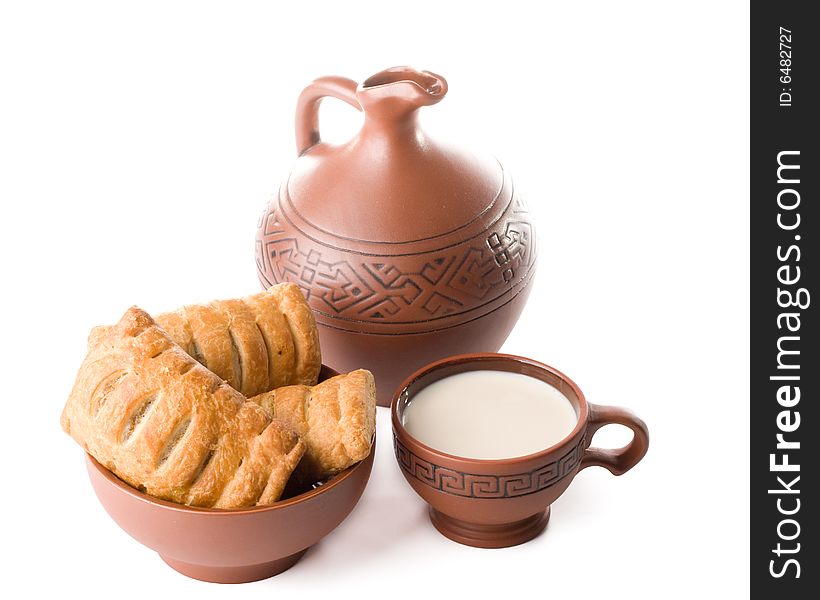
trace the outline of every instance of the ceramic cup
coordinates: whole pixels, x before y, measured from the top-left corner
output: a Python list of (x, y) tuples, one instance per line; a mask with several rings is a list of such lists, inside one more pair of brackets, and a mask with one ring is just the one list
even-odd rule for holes
[[(434, 362), (415, 372), (396, 391), (391, 404), (395, 454), (402, 472), (411, 487), (428, 503), (431, 522), (445, 536), (460, 543), (485, 548), (498, 548), (521, 544), (539, 535), (545, 528), (550, 515), (550, 506), (566, 489), (579, 471), (589, 466), (602, 466), (615, 475), (621, 475), (637, 464), (648, 451), (648, 430), (643, 421), (625, 408), (589, 404), (577, 385), (560, 371), (534, 360), (517, 356), (492, 353), (458, 355)], [(454, 456), (429, 447), (411, 436), (402, 424), (404, 410), (419, 390), (444, 377), (473, 370), (490, 370), (520, 373), (546, 382), (560, 390), (571, 402), (578, 417), (575, 429), (561, 441), (536, 453), (509, 459), (487, 460)], [(608, 424), (623, 424), (633, 431), (633, 438), (625, 447), (617, 449), (590, 448), (592, 437), (597, 430)]]

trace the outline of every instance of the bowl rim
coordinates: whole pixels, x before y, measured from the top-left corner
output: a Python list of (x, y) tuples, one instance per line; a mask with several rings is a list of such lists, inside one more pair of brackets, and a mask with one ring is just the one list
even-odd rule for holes
[(308, 501), (315, 497), (340, 485), (348, 479), (374, 455), (376, 440), (376, 431), (374, 430), (369, 454), (362, 460), (333, 476), (325, 483), (317, 487), (287, 499), (280, 500), (272, 504), (242, 508), (228, 509), (196, 507), (161, 499), (140, 491), (118, 477), (87, 452), (85, 453), (88, 464), (101, 474), (106, 480), (123, 492), (139, 501), (165, 509), (187, 513), (221, 515), (227, 516), (254, 513), (261, 513), (285, 508)]
[[(557, 369), (539, 361), (518, 355), (489, 352), (452, 355), (429, 363), (417, 370), (403, 381), (394, 393), (390, 406), (391, 419), (394, 435), (406, 437), (421, 449), (433, 456), (450, 461), (456, 461), (465, 464), (506, 467), (547, 457), (568, 444), (586, 429), (589, 416), (589, 404), (580, 388), (572, 379)], [(578, 419), (572, 431), (559, 441), (544, 449), (526, 455), (497, 459), (483, 459), (451, 454), (427, 445), (411, 434), (404, 426), (398, 416), (398, 403), (402, 395), (411, 384), (437, 370), (453, 364), (462, 363), (479, 363), (499, 360), (505, 362), (524, 364), (553, 374), (570, 386), (578, 398), (579, 408)]]

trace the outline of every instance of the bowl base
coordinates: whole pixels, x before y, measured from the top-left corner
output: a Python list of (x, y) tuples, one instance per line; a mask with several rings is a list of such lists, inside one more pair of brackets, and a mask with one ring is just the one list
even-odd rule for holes
[(544, 531), (550, 516), (550, 507), (541, 512), (516, 522), (492, 525), (473, 523), (456, 519), (436, 510), (431, 507), (429, 512), (431, 521), (438, 531), (448, 538), (459, 543), (480, 548), (502, 548), (522, 544), (534, 538)]
[(307, 549), (281, 559), (265, 563), (253, 565), (230, 567), (225, 567), (191, 564), (160, 555), (163, 561), (176, 571), (191, 578), (212, 583), (245, 583), (265, 579), (276, 575), (292, 567), (306, 553)]

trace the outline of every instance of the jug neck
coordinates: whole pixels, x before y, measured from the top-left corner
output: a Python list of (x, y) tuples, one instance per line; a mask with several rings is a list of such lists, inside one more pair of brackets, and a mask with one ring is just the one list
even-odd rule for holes
[(358, 135), (359, 139), (391, 146), (406, 144), (417, 145), (423, 138), (423, 133), (418, 123), (418, 110), (413, 111), (389, 117), (384, 115), (374, 116), (366, 115), (362, 128)]
[(435, 104), (442, 100), (447, 91), (447, 84), (443, 77), (428, 71), (419, 71), (410, 67), (396, 67), (376, 73), (357, 87), (356, 96), (365, 114), (365, 123), (361, 134), (362, 138), (379, 138), (404, 142), (418, 140), (420, 135), (417, 122), (418, 111), (421, 107)]

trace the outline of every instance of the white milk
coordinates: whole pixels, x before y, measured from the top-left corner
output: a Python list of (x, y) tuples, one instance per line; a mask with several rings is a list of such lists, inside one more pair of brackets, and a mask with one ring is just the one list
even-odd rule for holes
[(426, 445), (452, 455), (482, 459), (497, 459), (517, 457), (541, 451), (564, 439), (574, 429), (578, 418), (572, 404), (559, 390), (547, 383), (522, 374), (500, 371), (482, 370), (459, 373), (439, 380), (415, 393), (403, 414), (403, 425), (412, 436)]

